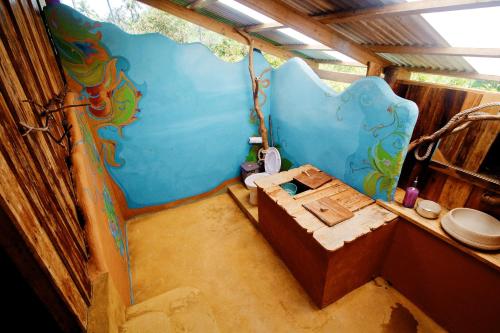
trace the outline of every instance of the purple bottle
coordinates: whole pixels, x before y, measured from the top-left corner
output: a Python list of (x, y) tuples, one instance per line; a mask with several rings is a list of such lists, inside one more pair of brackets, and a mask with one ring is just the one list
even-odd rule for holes
[(413, 186), (408, 187), (406, 190), (405, 196), (403, 200), (403, 206), (409, 208), (413, 208), (416, 202), (416, 200), (419, 194), (419, 190), (417, 189), (418, 177), (414, 180), (413, 185)]

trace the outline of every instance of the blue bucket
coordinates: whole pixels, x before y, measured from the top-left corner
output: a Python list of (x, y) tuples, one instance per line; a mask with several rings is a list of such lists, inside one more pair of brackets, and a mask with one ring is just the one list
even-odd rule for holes
[(297, 192), (297, 186), (293, 183), (289, 182), (280, 185), (286, 192), (292, 196), (294, 196)]

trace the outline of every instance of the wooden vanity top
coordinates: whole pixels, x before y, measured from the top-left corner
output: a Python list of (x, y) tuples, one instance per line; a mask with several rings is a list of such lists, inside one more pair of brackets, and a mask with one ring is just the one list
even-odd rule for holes
[[(339, 180), (334, 178), (329, 182), (315, 189), (305, 191), (292, 197), (278, 185), (291, 181), (296, 177), (302, 174), (304, 170), (317, 169), (311, 165), (305, 165), (300, 167), (256, 180), (256, 185), (260, 188), (300, 226), (328, 251), (335, 251), (342, 247), (346, 242), (350, 242), (372, 231), (397, 218), (396, 214), (378, 205), (371, 199)], [(332, 198), (355, 213), (353, 217), (330, 227), (325, 224), (317, 217), (302, 206), (327, 197)]]
[(395, 195), (395, 199), (393, 202), (377, 201), (380, 206), (384, 207), (408, 221), (429, 232), (464, 252), (484, 262), (494, 268), (500, 271), (500, 251), (479, 251), (466, 246), (450, 237), (442, 228), (440, 222), (440, 218), (448, 213), (448, 210), (443, 209), (438, 219), (433, 220), (422, 217), (413, 209), (407, 208), (401, 205), (405, 193), (403, 189), (398, 188)]

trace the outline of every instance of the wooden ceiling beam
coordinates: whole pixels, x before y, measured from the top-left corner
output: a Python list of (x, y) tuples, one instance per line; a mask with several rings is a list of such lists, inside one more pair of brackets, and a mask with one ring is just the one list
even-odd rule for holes
[(246, 26), (244, 28), (245, 31), (249, 33), (256, 33), (266, 31), (275, 30), (280, 28), (284, 28), (285, 26), (281, 24), (276, 22), (277, 23), (266, 23), (254, 25)]
[(366, 77), (363, 75), (353, 74), (349, 73), (345, 73), (329, 71), (325, 70), (315, 69), (314, 70), (318, 76), (322, 79), (346, 83), (352, 83), (357, 80)]
[(426, 13), (461, 10), (470, 9), (500, 6), (500, 1), (496, 0), (422, 0), (416, 2), (400, 3), (368, 8), (349, 10), (314, 16), (320, 23), (331, 24), (346, 23), (360, 20), (373, 19), (391, 16), (395, 16), (414, 15)]
[(355, 43), (349, 40), (344, 36), (325, 25), (301, 13), (280, 1), (272, 0), (237, 0), (241, 3), (299, 32), (316, 40), (321, 43), (354, 59), (362, 63), (366, 64), (370, 61), (375, 62), (384, 67), (392, 64), (363, 46)]
[(412, 54), (435, 55), (460, 56), (481, 57), (496, 58), (500, 58), (500, 48), (471, 48), (449, 47), (425, 47), (403, 46), (375, 45), (371, 46), (366, 46), (374, 52), (379, 53), (402, 54)]
[(314, 61), (319, 64), (330, 64), (355, 67), (360, 67), (367, 68), (367, 66), (363, 64), (354, 62), (349, 62), (337, 60), (329, 59), (318, 59)]
[(302, 50), (321, 51), (332, 51), (332, 48), (326, 46), (320, 45), (297, 44), (296, 44), (284, 44), (286, 45), (282, 45), (279, 47), (285, 50)]
[(186, 8), (193, 9), (201, 9), (211, 4), (216, 2), (218, 0), (197, 0), (193, 2), (186, 6)]
[[(233, 26), (217, 21), (212, 18), (203, 15), (195, 11), (165, 0), (138, 0), (141, 2), (158, 9), (169, 13), (180, 18), (188, 21), (224, 36), (235, 40), (246, 45), (247, 43), (246, 39), (239, 33), (236, 30)], [(259, 38), (255, 37), (254, 40), (254, 47), (268, 53), (281, 58), (286, 59), (299, 56), (297, 54), (283, 49)], [(318, 64), (308, 59), (304, 59), (310, 66), (316, 68)]]
[(491, 75), (469, 72), (463, 72), (446, 70), (432, 69), (412, 67), (403, 67), (402, 68), (410, 72), (421, 73), (425, 73), (439, 75), (454, 77), (459, 77), (478, 80), (483, 80), (496, 81), (500, 82), (500, 76), (496, 75)]

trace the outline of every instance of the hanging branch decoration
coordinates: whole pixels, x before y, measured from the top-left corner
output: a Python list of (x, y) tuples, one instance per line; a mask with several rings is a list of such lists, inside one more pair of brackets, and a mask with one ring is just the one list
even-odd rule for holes
[(266, 97), (264, 93), (264, 101), (261, 103), (259, 100), (259, 91), (261, 91), (262, 93), (261, 86), (265, 88), (269, 85), (269, 80), (264, 80), (261, 85), (261, 80), (264, 74), (268, 72), (271, 68), (265, 70), (257, 77), (255, 76), (254, 67), (254, 51), (253, 40), (251, 36), (241, 30), (237, 29), (236, 31), (245, 38), (249, 46), (249, 67), (248, 65), (251, 80), (252, 82), (253, 99), (254, 105), (254, 110), (259, 120), (259, 132), (262, 138), (262, 143), (264, 152), (269, 149), (268, 132), (265, 123), (265, 119), (261, 107), (265, 102)]
[[(423, 161), (429, 157), (437, 141), (442, 138), (468, 128), (472, 122), (479, 121), (487, 121), (500, 120), (500, 102), (493, 102), (474, 107), (460, 112), (453, 116), (443, 127), (432, 134), (423, 136), (413, 141), (409, 144), (408, 152), (409, 152), (415, 149), (414, 153), (416, 160)], [(486, 108), (490, 108), (493, 107), (498, 107), (497, 114), (493, 114), (479, 111)], [(421, 156), (420, 149), (426, 144), (428, 144), (427, 148), (424, 154)]]
[[(57, 122), (53, 115), (55, 113), (74, 107), (86, 106), (90, 104), (79, 104), (63, 105), (65, 96), (67, 92), (67, 88), (65, 86), (64, 89), (57, 95), (50, 99), (46, 105), (42, 105), (32, 100), (25, 100), (21, 101), (33, 105), (38, 111), (39, 116), (45, 119), (43, 127), (32, 126), (24, 122), (20, 121), (18, 124), (22, 136), (26, 136), (33, 132), (45, 132), (54, 142), (63, 147), (66, 147), (62, 142), (64, 138), (69, 137), (70, 131), (72, 126), (68, 124), (66, 120), (63, 118), (62, 126), (64, 131), (60, 138), (56, 138), (49, 129), (53, 128), (52, 124)], [(54, 108), (51, 106), (57, 106)]]

